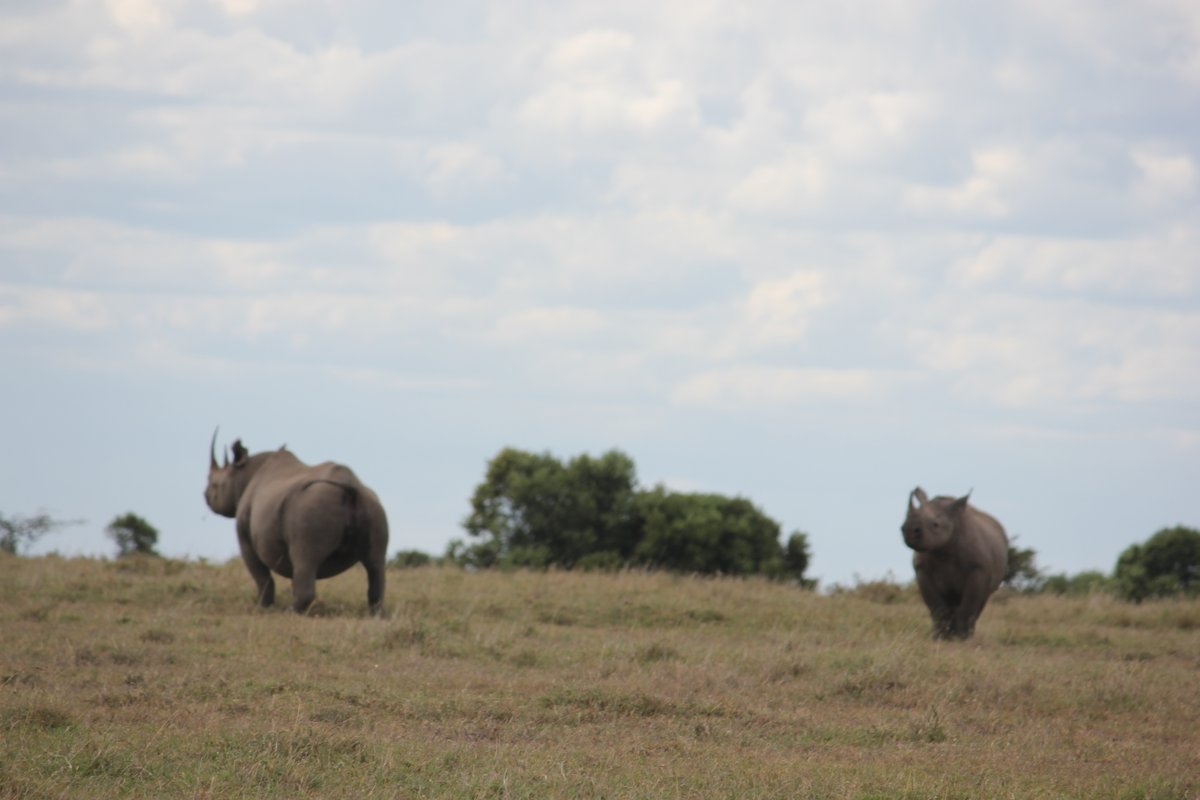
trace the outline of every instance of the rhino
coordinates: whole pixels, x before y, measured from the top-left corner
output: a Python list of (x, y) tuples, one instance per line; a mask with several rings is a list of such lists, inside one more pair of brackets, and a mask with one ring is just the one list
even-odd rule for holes
[(1008, 558), (1008, 539), (1002, 526), (995, 518), (967, 503), (971, 492), (960, 498), (939, 496), (929, 500), (923, 489), (917, 487), (910, 494), (906, 518), (901, 528), (905, 544), (914, 551), (913, 564), (920, 593), (931, 614), (934, 639), (969, 639), (973, 634), (975, 624), (988, 600), (1005, 578)]
[(216, 430), (210, 448), (210, 466), (205, 501), (214, 513), (236, 519), (237, 538), (243, 560), (258, 588), (258, 603), (265, 608), (274, 603), (275, 587), (272, 571), (292, 580), (294, 611), (304, 613), (316, 597), (316, 580), (336, 576), (361, 561), (368, 575), (368, 605), (372, 615), (382, 614), (388, 529), (386, 514), (376, 494), (359, 480), (349, 467), (331, 462), (308, 466), (286, 448), (251, 455), (238, 439), (232, 444), (233, 462), (226, 453), (219, 467), (215, 456)]

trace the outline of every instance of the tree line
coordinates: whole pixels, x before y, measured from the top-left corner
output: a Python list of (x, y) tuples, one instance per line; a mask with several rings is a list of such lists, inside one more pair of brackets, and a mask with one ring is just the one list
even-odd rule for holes
[[(638, 484), (633, 460), (615, 448), (595, 458), (584, 453), (564, 461), (551, 454), (505, 448), (488, 462), (483, 481), (476, 486), (470, 502), (471, 511), (462, 524), (470, 540), (453, 540), (441, 560), (467, 568), (658, 569), (704, 575), (762, 575), (815, 588), (816, 581), (805, 576), (811, 556), (807, 533), (795, 530), (782, 540), (782, 526), (747, 499), (712, 493), (670, 491), (661, 485), (645, 489)], [(1182, 525), (1163, 529), (1122, 551), (1111, 574), (1093, 570), (1074, 574), (1048, 574), (1036, 564), (1036, 551), (1010, 543), (1007, 585), (1020, 592), (1080, 595), (1102, 590), (1133, 602), (1169, 596), (1200, 597), (1200, 531)], [(157, 555), (158, 530), (143, 518), (130, 512), (114, 517), (104, 531), (117, 547), (116, 556)], [(80, 520), (60, 520), (43, 513), (30, 517), (0, 515), (0, 553), (15, 554), (44, 535)], [(428, 554), (408, 549), (395, 554), (390, 563), (399, 567), (419, 566), (436, 560)]]
[[(31, 517), (15, 515), (10, 517), (0, 514), (0, 553), (17, 554), (19, 550), (30, 545), (45, 535), (63, 527), (82, 523), (82, 520), (63, 520), (54, 518), (44, 512)], [(144, 519), (131, 512), (114, 517), (105, 529), (105, 533), (117, 545), (117, 557), (138, 555), (159, 556), (156, 548), (159, 534), (157, 529)]]
[(804, 574), (810, 559), (807, 535), (795, 530), (781, 543), (781, 525), (745, 498), (709, 493), (673, 492), (660, 485), (646, 490), (638, 485), (634, 462), (619, 449), (594, 457), (585, 454), (563, 461), (550, 454), (505, 448), (488, 463), (484, 479), (476, 488), (471, 499), (471, 512), (462, 524), (473, 541), (455, 540), (447, 550), (448, 561), (475, 568), (510, 567), (584, 569), (649, 568), (701, 574), (760, 575), (809, 583)]
[(1130, 545), (1119, 556), (1111, 574), (1090, 570), (1071, 575), (1065, 573), (1047, 574), (1037, 566), (1035, 550), (1010, 544), (1008, 574), (1005, 582), (1013, 588), (1026, 593), (1047, 593), (1076, 596), (1102, 591), (1111, 593), (1125, 600), (1139, 603), (1146, 599), (1179, 596), (1194, 598), (1200, 596), (1200, 531), (1182, 525), (1159, 529), (1144, 542)]

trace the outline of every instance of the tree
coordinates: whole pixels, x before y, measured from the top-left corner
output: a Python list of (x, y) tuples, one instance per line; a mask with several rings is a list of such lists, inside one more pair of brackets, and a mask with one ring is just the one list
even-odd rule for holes
[(1042, 591), (1054, 594), (1072, 596), (1085, 596), (1098, 591), (1105, 591), (1110, 589), (1110, 580), (1104, 573), (1094, 570), (1089, 570), (1070, 576), (1064, 573), (1048, 576), (1042, 586)]
[(1131, 545), (1119, 557), (1113, 574), (1117, 590), (1122, 598), (1138, 602), (1151, 597), (1163, 597), (1181, 594), (1188, 596), (1200, 596), (1200, 531), (1182, 526), (1160, 529), (1144, 543)]
[(452, 556), (461, 563), (482, 567), (501, 565), (539, 567), (553, 565), (572, 567), (584, 556), (609, 552), (619, 559), (628, 558), (636, 541), (633, 517), (635, 474), (632, 459), (615, 449), (596, 459), (583, 454), (564, 464), (549, 453), (535, 454), (507, 447), (489, 462), (484, 482), (477, 486), (472, 498), (472, 511), (463, 524), (470, 535), (484, 540), (472, 546), (452, 545)]
[(1003, 583), (1016, 590), (1028, 593), (1035, 593), (1041, 590), (1045, 578), (1040, 570), (1036, 565), (1036, 552), (1031, 548), (1019, 548), (1015, 546), (1016, 537), (1008, 544), (1008, 562), (1006, 574)]
[(416, 568), (430, 565), (434, 560), (432, 556), (424, 552), (416, 550), (402, 550), (396, 552), (388, 562), (388, 567), (399, 568)]
[(734, 575), (765, 574), (778, 577), (784, 573), (784, 554), (779, 542), (780, 526), (746, 499), (710, 494), (670, 492), (661, 487), (638, 494), (638, 509), (642, 524), (642, 536), (634, 551), (634, 563), (676, 571)]
[(106, 528), (106, 534), (116, 542), (118, 549), (118, 558), (139, 554), (155, 556), (159, 555), (155, 548), (158, 538), (158, 531), (144, 519), (134, 513), (130, 512), (114, 518)]
[(0, 514), (0, 551), (15, 555), (23, 547), (31, 544), (44, 535), (66, 525), (78, 524), (80, 520), (57, 520), (44, 513), (31, 517), (14, 516), (9, 519)]
[(811, 561), (811, 554), (807, 534), (796, 530), (789, 537), (784, 547), (783, 562), (785, 575), (795, 580), (806, 588), (816, 588), (816, 579), (806, 579), (804, 575)]
[(784, 546), (780, 544), (780, 525), (744, 498), (671, 492), (661, 486), (648, 490), (637, 489), (634, 461), (616, 449), (596, 458), (584, 454), (563, 462), (547, 453), (537, 454), (506, 448), (488, 463), (484, 481), (476, 487), (464, 528), (480, 541), (470, 544), (457, 540), (450, 543), (445, 559), (475, 569), (499, 566), (542, 568), (552, 565), (569, 568), (611, 570), (630, 565), (706, 574), (761, 575), (793, 579), (805, 587), (813, 584), (802, 577), (810, 559), (807, 536), (795, 531)]

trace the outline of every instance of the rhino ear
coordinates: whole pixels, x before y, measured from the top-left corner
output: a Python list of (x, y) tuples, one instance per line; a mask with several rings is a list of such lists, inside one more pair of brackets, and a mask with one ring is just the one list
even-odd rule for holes
[[(910, 508), (914, 508), (920, 505), (924, 505), (927, 501), (927, 496), (924, 490), (920, 487), (916, 487), (910, 494), (909, 505)], [(914, 504), (914, 498), (916, 501), (916, 506)]]
[(965, 495), (955, 500), (950, 507), (951, 512), (955, 514), (959, 514), (966, 508), (972, 489)]
[(248, 456), (248, 452), (239, 439), (232, 444), (232, 450), (234, 458), (234, 465), (238, 466), (242, 464)]

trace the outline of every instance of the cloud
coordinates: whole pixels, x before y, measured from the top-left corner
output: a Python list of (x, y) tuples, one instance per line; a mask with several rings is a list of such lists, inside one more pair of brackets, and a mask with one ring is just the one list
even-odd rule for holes
[(982, 246), (957, 260), (949, 272), (955, 282), (972, 292), (998, 289), (1053, 290), (1068, 293), (1096, 293), (1114, 298), (1157, 298), (1161, 300), (1179, 300), (1200, 297), (1200, 272), (1194, 266), (1193, 254), (1200, 250), (1200, 236), (1194, 223), (1170, 224), (1163, 229), (1125, 238), (1101, 238), (1009, 236), (993, 236)]
[(596, 334), (606, 328), (606, 316), (592, 309), (563, 307), (559, 308), (530, 308), (503, 315), (496, 322), (495, 335), (499, 341), (510, 343), (527, 343), (555, 349), (566, 340), (573, 340)]
[(918, 185), (909, 189), (905, 201), (907, 206), (923, 214), (993, 218), (1003, 218), (1011, 214), (1012, 202), (1009, 196), (1015, 185), (1027, 179), (1030, 173), (1027, 159), (1015, 148), (993, 147), (977, 151), (971, 155), (971, 174), (957, 185), (944, 187)]
[(934, 118), (935, 101), (923, 93), (910, 91), (866, 91), (853, 94), (846, 94), (826, 100), (805, 116), (805, 127), (827, 151), (844, 159), (873, 162), (882, 161), (896, 152), (897, 147), (910, 143), (923, 126)]
[(468, 191), (492, 184), (504, 177), (504, 168), (501, 160), (472, 143), (451, 142), (433, 146), (427, 153), (428, 181), (436, 193), (452, 193), (458, 191)]
[[(1164, 358), (1188, 357), (1194, 346), (1189, 322), (1145, 321), (1135, 305), (1181, 312), (1200, 290), (1194, 264), (1197, 153), (1162, 115), (1115, 122), (1103, 93), (1077, 90), (1095, 68), (1123, 78), (1112, 90), (1162, 99), (1163, 81), (1190, 58), (1191, 22), (1169, 54), (1156, 51), (1172, 23), (1197, 17), (1181, 5), (1089, 16), (1080, 4), (1049, 11), (1022, 4), (992, 8), (981, 21), (934, 5), (879, 9), (866, 20), (856, 9), (751, 5), (734, 12), (710, 6), (485, 9), (477, 26), (414, 17), (404, 36), (384, 37), (327, 8), (332, 34), (308, 35), (296, 8), (230, 0), (221, 8), (117, 0), (12, 14), (5, 73), (50, 109), (84, 95), (108, 110), (101, 136), (39, 144), (40, 113), (19, 115), (32, 132), (0, 160), (0, 172), (50, 199), (81, 198), (71, 215), (14, 209), (0, 224), (0, 245), (21, 288), (11, 288), (4, 318), (65, 325), (72, 302), (88, 325), (121, 325), (139, 290), (164, 311), (143, 309), (133, 316), (181, 335), (209, 313), (237, 337), (305, 350), (321, 335), (343, 342), (399, 341), (416, 331), (481, 350), (528, 348), (682, 384), (678, 397), (733, 403), (739, 379), (773, 398), (848, 394), (880, 363), (912, 364), (962, 391), (1024, 408), (1103, 396), (1139, 403), (1190, 390), (1166, 374), (1155, 393), (1135, 388), (1165, 375)], [(1091, 334), (1087, 347), (1072, 339), (1072, 326), (1021, 322), (1028, 316), (1073, 320), (1075, 329), (1139, 326), (1129, 345)], [(834, 377), (799, 366), (832, 353), (847, 367)], [(1035, 31), (1016, 51), (991, 29)], [(284, 235), (259, 230), (268, 211), (287, 222)], [(973, 44), (971, 51), (935, 46), (956, 36)], [(127, 202), (117, 222), (110, 199)], [(1069, 114), (1059, 93), (1073, 91)]]
[(696, 117), (693, 101), (683, 81), (669, 75), (655, 75), (637, 59), (634, 39), (625, 32), (610, 30), (592, 30), (567, 39), (555, 46), (545, 58), (542, 82), (521, 104), (517, 112), (518, 119), (531, 128), (555, 133), (595, 135), (610, 132), (648, 133), (672, 123), (687, 123)]
[(30, 327), (50, 327), (78, 333), (98, 333), (112, 328), (116, 322), (111, 309), (104, 299), (89, 292), (36, 287), (0, 285), (0, 325), (11, 328)]
[(698, 373), (681, 382), (672, 393), (672, 402), (684, 406), (696, 406), (727, 411), (735, 410), (748, 411), (780, 408), (804, 403), (827, 401), (863, 401), (879, 394), (900, 377), (896, 374), (862, 369), (830, 369), (775, 367), (764, 365), (743, 365)]
[(106, 4), (114, 22), (123, 29), (139, 36), (151, 33), (162, 28), (168, 19), (161, 4), (150, 0), (107, 0)]
[(790, 215), (815, 209), (823, 202), (829, 190), (832, 177), (825, 162), (818, 154), (798, 148), (777, 161), (756, 167), (732, 188), (730, 198), (733, 204), (750, 212)]
[(966, 399), (1012, 409), (1038, 409), (1066, 414), (1085, 409), (1111, 409), (1122, 404), (1167, 400), (1192, 402), (1200, 398), (1200, 378), (1177, 365), (1200, 360), (1200, 313), (1146, 308), (1121, 308), (1077, 300), (1055, 301), (1032, 297), (1001, 295), (969, 301), (952, 295), (942, 298), (943, 311), (953, 308), (931, 325), (914, 324), (908, 338), (917, 363), (924, 372), (950, 374), (955, 391)]
[(1131, 154), (1140, 174), (1134, 188), (1135, 194), (1142, 203), (1152, 206), (1170, 206), (1186, 201), (1195, 196), (1198, 176), (1196, 164), (1190, 156), (1184, 153), (1158, 152), (1152, 148), (1138, 147)]
[(816, 271), (798, 271), (782, 279), (765, 281), (753, 287), (745, 304), (746, 318), (753, 332), (752, 339), (757, 343), (768, 345), (789, 344), (799, 340), (806, 334), (812, 313), (829, 302), (823, 274)]

